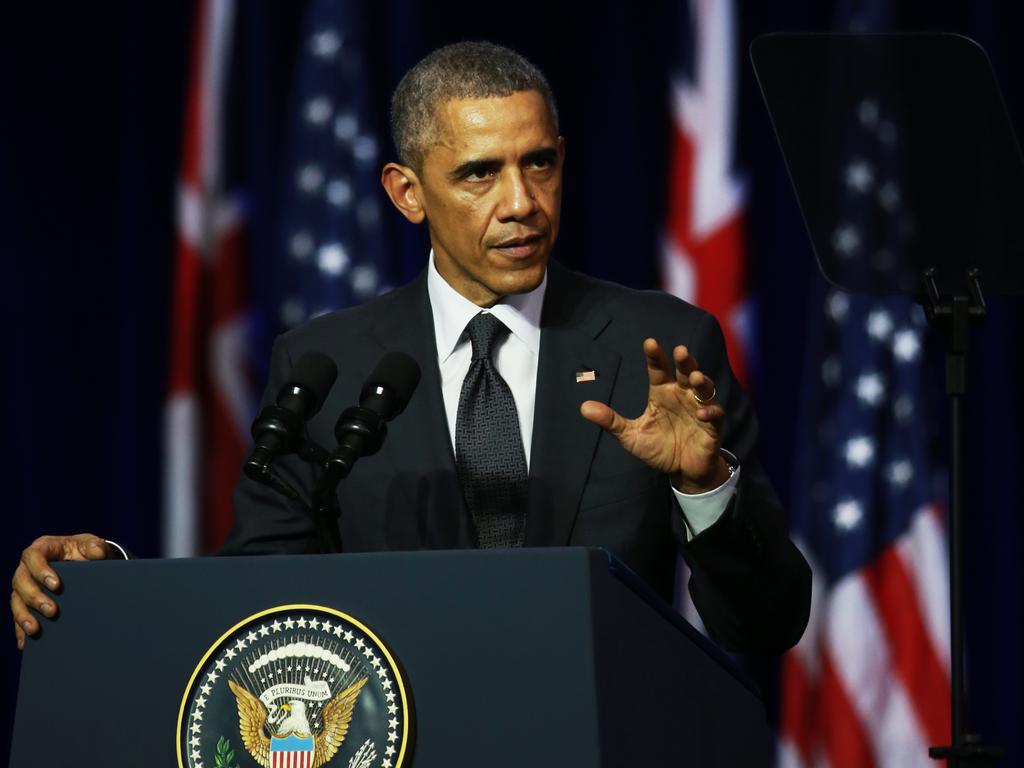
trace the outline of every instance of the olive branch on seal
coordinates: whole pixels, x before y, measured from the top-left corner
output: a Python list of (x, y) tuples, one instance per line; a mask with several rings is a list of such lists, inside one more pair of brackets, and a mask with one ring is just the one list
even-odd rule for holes
[(232, 749), (229, 741), (223, 737), (219, 737), (217, 743), (216, 747), (215, 764), (216, 768), (239, 768), (236, 762), (233, 766), (232, 764), (235, 758), (234, 752)]

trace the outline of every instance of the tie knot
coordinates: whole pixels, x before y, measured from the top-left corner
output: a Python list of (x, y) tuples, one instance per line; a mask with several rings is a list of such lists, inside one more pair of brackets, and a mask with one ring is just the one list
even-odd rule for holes
[(490, 359), (494, 344), (501, 334), (509, 329), (492, 314), (480, 312), (467, 324), (467, 330), (472, 346), (472, 360)]

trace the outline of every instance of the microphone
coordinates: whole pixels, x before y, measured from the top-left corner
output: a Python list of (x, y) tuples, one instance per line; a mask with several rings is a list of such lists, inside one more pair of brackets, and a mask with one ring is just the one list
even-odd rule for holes
[(298, 494), (271, 471), (270, 464), (276, 456), (296, 452), (302, 445), (304, 423), (318, 412), (337, 377), (337, 367), (329, 357), (319, 352), (308, 352), (299, 359), (291, 370), (289, 377), (278, 393), (276, 404), (265, 407), (253, 423), (251, 431), (255, 444), (243, 468), (245, 475), (256, 481), (270, 485), (292, 499), (298, 499)]
[(315, 496), (323, 500), (333, 491), (339, 481), (348, 475), (358, 458), (376, 453), (386, 437), (387, 423), (403, 411), (419, 383), (421, 372), (417, 363), (409, 356), (400, 352), (389, 352), (381, 359), (363, 386), (359, 406), (346, 409), (339, 418), (334, 430), (338, 445), (325, 464), (325, 471), (317, 485)]

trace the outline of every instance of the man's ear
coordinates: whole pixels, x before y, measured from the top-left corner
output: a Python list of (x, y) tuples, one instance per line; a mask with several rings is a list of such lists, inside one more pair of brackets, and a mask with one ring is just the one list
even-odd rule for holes
[(416, 172), (410, 167), (391, 162), (385, 165), (381, 174), (381, 182), (385, 190), (395, 207), (411, 222), (415, 224), (421, 223), (425, 217), (425, 212), (421, 202), (421, 186)]

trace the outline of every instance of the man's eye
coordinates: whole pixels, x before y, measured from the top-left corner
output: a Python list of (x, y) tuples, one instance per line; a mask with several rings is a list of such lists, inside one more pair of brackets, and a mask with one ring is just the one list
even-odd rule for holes
[(475, 169), (467, 170), (462, 176), (463, 179), (469, 181), (483, 181), (491, 179), (495, 176), (495, 171), (491, 169), (482, 168), (484, 169)]

